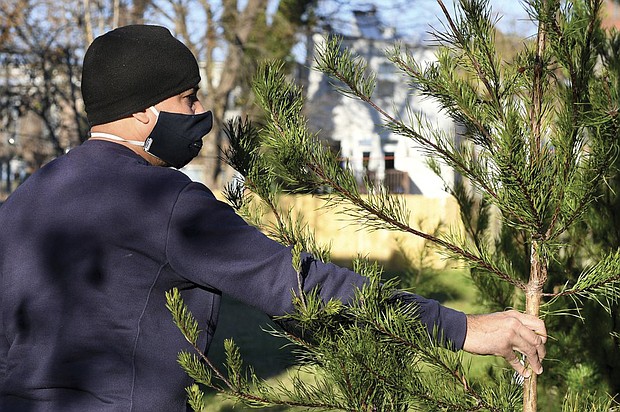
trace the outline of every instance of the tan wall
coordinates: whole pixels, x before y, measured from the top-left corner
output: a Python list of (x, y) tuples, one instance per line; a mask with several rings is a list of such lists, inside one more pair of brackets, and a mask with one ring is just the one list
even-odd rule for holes
[[(350, 217), (342, 214), (344, 207), (325, 208), (326, 201), (309, 195), (284, 196), (280, 202), (285, 211), (291, 206), (294, 214), (301, 213), (309, 226), (315, 229), (316, 239), (321, 244), (331, 244), (332, 259), (336, 261), (347, 261), (359, 255), (365, 256), (372, 260), (378, 260), (388, 268), (399, 265), (401, 261), (398, 245), (399, 241), (410, 257), (419, 256), (424, 244), (424, 240), (408, 233), (385, 230), (368, 231), (353, 222)], [(453, 198), (431, 198), (418, 195), (404, 195), (407, 207), (410, 211), (410, 226), (427, 231), (432, 231), (437, 225), (440, 220), (444, 223), (445, 229), (458, 227), (459, 218), (457, 205)], [(439, 255), (435, 254), (430, 258), (435, 266), (442, 266), (447, 263)]]

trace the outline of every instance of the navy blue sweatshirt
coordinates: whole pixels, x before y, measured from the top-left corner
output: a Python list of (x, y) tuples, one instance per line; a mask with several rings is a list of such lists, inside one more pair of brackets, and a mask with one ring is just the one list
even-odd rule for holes
[[(0, 412), (75, 411), (186, 411), (185, 386), (192, 383), (175, 361), (178, 351), (189, 348), (165, 307), (165, 291), (177, 287), (204, 331), (200, 344), (207, 349), (217, 323), (221, 293), (251, 305), (271, 316), (292, 312), (291, 291), (297, 288), (297, 277), (291, 265), (291, 251), (245, 223), (230, 207), (218, 201), (204, 185), (193, 182), (178, 170), (152, 166), (128, 148), (113, 142), (90, 140), (35, 172), (0, 208)], [(365, 279), (347, 269), (313, 260), (308, 266), (305, 284), (306, 291), (320, 283), (323, 298), (335, 297), (347, 301)], [(435, 301), (416, 297), (422, 321), (430, 328), (437, 324), (459, 349), (465, 339), (465, 314), (442, 307)]]

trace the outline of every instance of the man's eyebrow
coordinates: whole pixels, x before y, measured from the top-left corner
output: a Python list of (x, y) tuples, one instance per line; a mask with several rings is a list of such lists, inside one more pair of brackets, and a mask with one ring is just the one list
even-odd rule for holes
[(200, 90), (199, 86), (192, 87), (194, 88), (189, 89), (182, 93), (182, 95), (187, 95), (187, 96), (195, 94)]

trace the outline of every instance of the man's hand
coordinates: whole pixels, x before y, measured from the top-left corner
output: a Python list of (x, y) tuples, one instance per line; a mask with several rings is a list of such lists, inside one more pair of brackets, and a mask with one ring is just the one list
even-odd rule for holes
[[(543, 321), (534, 316), (521, 313), (514, 310), (509, 311), (478, 315), (467, 315), (467, 331), (463, 347), (465, 351), (476, 354), (485, 355), (494, 355), (504, 357), (520, 375), (527, 378), (531, 376), (531, 370), (538, 374), (542, 373), (543, 369), (541, 362), (545, 355), (545, 344), (547, 340), (546, 328)], [(526, 356), (526, 365), (522, 364), (515, 350)]]

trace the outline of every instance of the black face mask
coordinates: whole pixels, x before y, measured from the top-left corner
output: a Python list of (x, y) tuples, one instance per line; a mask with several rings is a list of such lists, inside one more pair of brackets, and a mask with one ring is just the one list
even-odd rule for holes
[[(212, 128), (213, 119), (211, 111), (193, 115), (182, 114), (166, 112), (162, 111), (158, 113), (158, 118), (154, 128), (144, 143), (144, 150), (175, 168), (181, 168), (187, 164), (198, 155), (202, 147), (202, 139)], [(157, 111), (152, 109), (157, 115)]]

